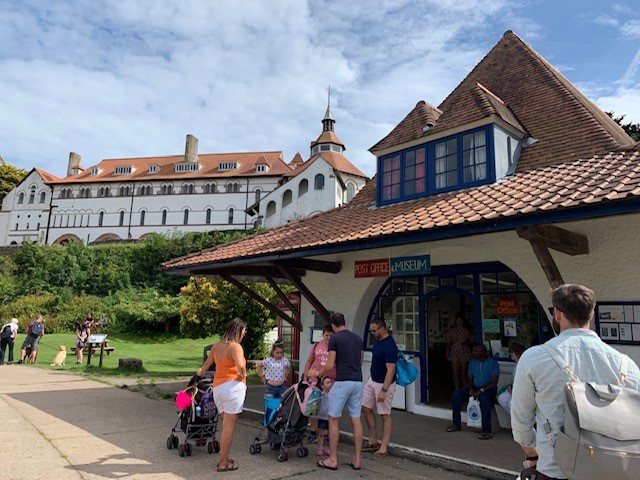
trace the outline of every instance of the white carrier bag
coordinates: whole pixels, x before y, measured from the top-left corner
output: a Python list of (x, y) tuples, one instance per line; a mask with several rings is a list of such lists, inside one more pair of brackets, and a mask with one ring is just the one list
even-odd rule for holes
[(618, 384), (599, 385), (593, 382), (581, 382), (573, 372), (557, 349), (548, 345), (542, 345), (559, 367), (572, 379), (565, 385), (565, 419), (555, 440), (549, 422), (545, 422), (544, 429), (554, 447), (556, 463), (562, 471), (569, 479), (580, 480), (625, 480), (638, 479), (640, 474), (640, 392), (625, 386), (628, 359), (627, 355), (622, 355)]

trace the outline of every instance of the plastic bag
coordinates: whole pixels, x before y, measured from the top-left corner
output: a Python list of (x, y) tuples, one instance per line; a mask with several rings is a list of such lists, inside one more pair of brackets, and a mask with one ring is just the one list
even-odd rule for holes
[(479, 401), (472, 396), (469, 399), (467, 409), (467, 426), (473, 428), (482, 429), (482, 420), (480, 406)]

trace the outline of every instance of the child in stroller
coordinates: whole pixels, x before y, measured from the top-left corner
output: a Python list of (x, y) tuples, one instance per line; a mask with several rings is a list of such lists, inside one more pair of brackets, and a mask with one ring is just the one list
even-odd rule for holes
[[(271, 398), (265, 398), (265, 412), (262, 423), (264, 427), (248, 449), (251, 454), (261, 454), (261, 445), (269, 442), (271, 450), (278, 450), (277, 461), (283, 462), (288, 460), (288, 450), (297, 446), (296, 453), (298, 457), (306, 457), (310, 453), (305, 445), (306, 427), (310, 415), (317, 413), (321, 396), (320, 391), (312, 385), (305, 382), (300, 382), (288, 388), (283, 394), (281, 399)], [(263, 432), (267, 432), (267, 438), (263, 439)]]
[[(212, 375), (206, 375), (195, 384), (191, 385), (177, 395), (176, 406), (181, 409), (179, 417), (168, 438), (166, 444), (168, 449), (178, 448), (179, 457), (192, 456), (192, 447), (188, 440), (194, 440), (197, 446), (207, 446), (208, 454), (218, 453), (220, 449), (219, 443), (215, 438), (218, 420), (217, 410), (213, 401), (213, 395), (211, 389)], [(180, 430), (185, 434), (184, 443), (180, 444), (179, 438), (176, 434), (179, 425)]]

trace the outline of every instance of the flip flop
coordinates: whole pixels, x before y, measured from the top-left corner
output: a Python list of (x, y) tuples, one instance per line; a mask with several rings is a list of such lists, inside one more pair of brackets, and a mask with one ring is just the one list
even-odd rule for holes
[(356, 467), (352, 461), (351, 461), (346, 464), (352, 468), (352, 469), (357, 471), (362, 469), (360, 468), (362, 467)]
[(361, 450), (365, 452), (370, 451), (377, 451), (380, 447), (381, 445), (378, 443), (374, 444), (370, 444), (367, 440), (365, 443), (363, 443)]
[(382, 459), (388, 456), (389, 455), (388, 452), (383, 452), (377, 451), (373, 454), (372, 458), (375, 459)]
[(460, 431), (460, 427), (457, 427), (456, 425), (452, 425), (448, 427), (447, 426), (446, 431), (452, 433), (450, 432), (455, 432)]
[(324, 461), (325, 460), (320, 460), (317, 462), (317, 466), (328, 470), (336, 471), (339, 468), (331, 466), (325, 464)]
[(235, 461), (231, 460), (229, 460), (229, 462), (226, 466), (222, 467), (223, 466), (218, 465), (217, 470), (217, 472), (221, 472), (234, 471), (238, 469), (238, 465)]

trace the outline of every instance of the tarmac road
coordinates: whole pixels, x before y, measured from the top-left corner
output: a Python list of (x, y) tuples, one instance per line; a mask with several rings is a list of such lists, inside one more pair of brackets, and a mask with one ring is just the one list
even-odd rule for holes
[(258, 455), (249, 455), (248, 447), (261, 428), (254, 415), (240, 417), (231, 454), (241, 467), (236, 472), (220, 473), (215, 472), (217, 454), (209, 455), (204, 447), (195, 447), (192, 457), (179, 457), (177, 450), (167, 450), (166, 440), (178, 417), (176, 410), (170, 402), (90, 380), (61, 371), (43, 370), (23, 365), (0, 366), (0, 442), (3, 460), (0, 475), (1, 480), (150, 479), (191, 479), (210, 479), (219, 475), (237, 479), (280, 479), (294, 477), (301, 480), (322, 478), (341, 479), (353, 478), (410, 480), (417, 479), (449, 480), (475, 478), (434, 468), (404, 459), (389, 457), (381, 461), (364, 458), (362, 471), (355, 472), (346, 464), (350, 458), (351, 447), (341, 443), (339, 458), (341, 465), (337, 472), (322, 470), (315, 465), (318, 458), (312, 448), (308, 458), (297, 458), (292, 451), (287, 462), (279, 463), (268, 446)]

